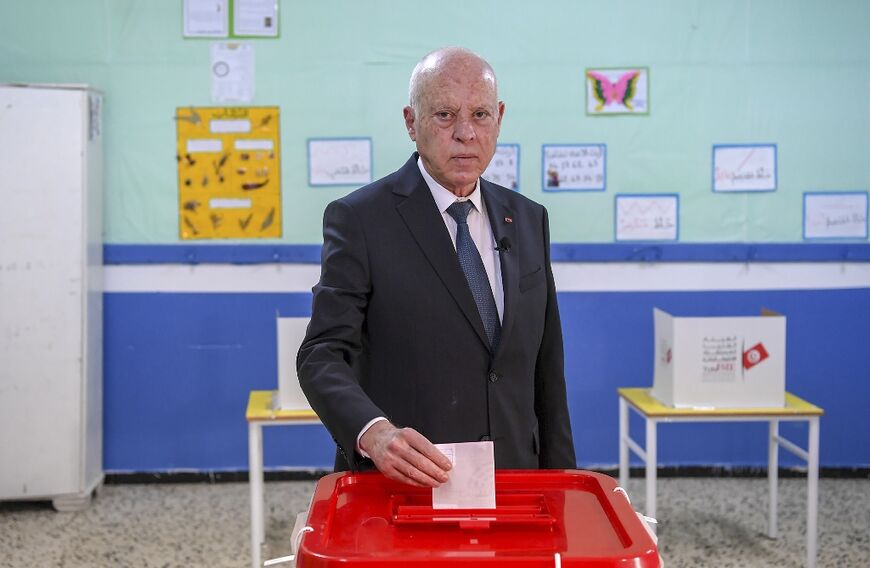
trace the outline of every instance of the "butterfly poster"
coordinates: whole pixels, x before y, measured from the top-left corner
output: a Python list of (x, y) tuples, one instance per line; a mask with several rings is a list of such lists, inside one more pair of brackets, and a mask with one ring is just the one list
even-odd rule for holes
[(627, 114), (649, 114), (649, 81), (647, 68), (619, 68), (617, 69), (586, 69), (585, 74), (587, 99), (586, 104), (587, 114), (592, 115)]

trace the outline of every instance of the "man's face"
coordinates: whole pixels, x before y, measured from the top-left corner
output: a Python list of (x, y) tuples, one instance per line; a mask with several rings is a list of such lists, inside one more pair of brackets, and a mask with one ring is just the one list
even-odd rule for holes
[(476, 62), (459, 62), (428, 78), (424, 84), (418, 114), (410, 106), (404, 109), (405, 122), (410, 136), (415, 142), (427, 172), (443, 186), (455, 194), (464, 196), (470, 194), (479, 178), (493, 157), (505, 105), (497, 101), (494, 85)]

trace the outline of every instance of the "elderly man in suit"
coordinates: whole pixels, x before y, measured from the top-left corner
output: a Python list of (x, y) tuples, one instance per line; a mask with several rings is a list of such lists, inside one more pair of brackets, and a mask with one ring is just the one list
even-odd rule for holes
[(404, 123), (418, 151), (397, 171), (330, 204), (325, 210), (321, 277), (314, 290), (312, 318), (296, 362), (300, 383), (309, 401), (337, 443), (336, 470), (378, 469), (391, 479), (418, 486), (437, 486), (447, 480), (451, 464), (432, 443), (493, 440), (496, 468), (574, 468), (576, 464), (566, 397), (561, 327), (551, 266), (547, 211), (542, 206), (480, 177), (493, 157), (505, 107), (498, 99), (495, 72), (485, 60), (463, 48), (446, 48), (428, 54), (416, 65), (410, 80), (410, 104), (404, 108)]

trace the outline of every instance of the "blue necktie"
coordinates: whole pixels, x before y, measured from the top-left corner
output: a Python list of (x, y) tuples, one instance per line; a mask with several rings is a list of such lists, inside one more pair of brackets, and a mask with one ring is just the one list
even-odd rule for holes
[(467, 280), (483, 323), (492, 351), (496, 348), (500, 333), (500, 323), (498, 313), (490, 283), (478, 250), (470, 234), (467, 217), (473, 206), (472, 201), (457, 201), (448, 207), (447, 212), (457, 223), (456, 247), (461, 267)]

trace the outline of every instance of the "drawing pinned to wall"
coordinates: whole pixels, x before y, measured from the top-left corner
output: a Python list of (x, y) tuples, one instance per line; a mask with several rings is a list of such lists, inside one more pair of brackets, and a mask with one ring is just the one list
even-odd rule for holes
[(248, 103), (253, 100), (255, 88), (255, 70), (254, 47), (248, 43), (235, 43), (215, 42), (211, 47), (212, 101), (218, 103)]
[(279, 107), (181, 107), (176, 110), (177, 134), (177, 159), (179, 194), (179, 234), (182, 239), (247, 238), (265, 238), (280, 237), (282, 233), (280, 188)]
[(605, 69), (589, 69), (585, 70), (586, 86), (586, 111), (588, 115), (641, 114), (649, 114), (649, 73), (647, 68), (609, 68)]
[(542, 182), (544, 191), (604, 191), (606, 187), (606, 144), (554, 144), (542, 146)]
[(640, 195), (626, 194), (617, 194), (615, 198), (615, 241), (676, 241), (679, 237), (679, 196), (675, 194), (644, 194)]
[(481, 176), (487, 180), (515, 191), (519, 191), (519, 162), (520, 148), (519, 144), (497, 144), (496, 151), (489, 165)]
[(372, 182), (372, 138), (313, 138), (308, 140), (308, 160), (309, 186), (341, 186), (345, 185), (360, 186)]
[(804, 226), (803, 231), (804, 239), (868, 239), (868, 192), (857, 192), (804, 192)]
[(720, 192), (756, 192), (775, 191), (777, 186), (777, 147), (775, 144), (713, 145), (713, 191)]

